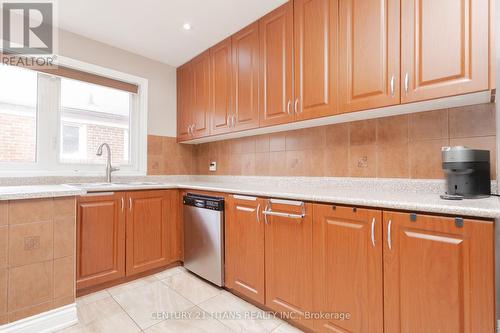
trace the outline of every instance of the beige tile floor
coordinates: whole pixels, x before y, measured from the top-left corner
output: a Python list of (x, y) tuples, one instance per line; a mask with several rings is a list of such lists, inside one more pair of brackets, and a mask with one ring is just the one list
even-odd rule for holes
[(278, 333), (297, 333), (302, 332), (279, 319), (268, 316), (265, 312), (224, 290), (218, 288), (204, 281), (180, 267), (174, 267), (153, 275), (76, 299), (79, 324), (58, 332), (65, 333), (129, 333), (141, 332), (152, 333), (168, 332), (175, 333), (223, 333), (246, 332), (265, 333), (269, 332)]

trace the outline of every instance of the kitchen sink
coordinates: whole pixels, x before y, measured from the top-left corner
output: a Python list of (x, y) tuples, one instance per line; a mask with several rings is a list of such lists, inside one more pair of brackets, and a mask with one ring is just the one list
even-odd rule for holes
[(91, 188), (112, 186), (115, 184), (111, 183), (69, 183), (71, 184), (66, 184), (66, 185), (83, 188)]
[(162, 183), (158, 182), (115, 182), (112, 184), (116, 185), (127, 186), (140, 186), (147, 185), (151, 186), (162, 185)]
[(81, 188), (85, 189), (90, 190), (98, 188), (99, 189), (103, 188), (122, 187), (126, 187), (149, 186), (155, 186), (162, 185), (162, 183), (156, 182), (115, 182), (113, 183), (77, 183), (65, 184), (67, 185)]

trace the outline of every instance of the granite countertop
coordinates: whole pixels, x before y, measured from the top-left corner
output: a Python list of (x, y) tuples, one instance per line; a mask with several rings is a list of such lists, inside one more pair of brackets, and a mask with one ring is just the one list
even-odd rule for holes
[(58, 197), (75, 196), (82, 195), (86, 193), (86, 191), (81, 189), (65, 185), (26, 185), (24, 186), (0, 186), (0, 201), (10, 200), (31, 199), (41, 198)]
[(178, 184), (179, 188), (198, 190), (224, 192), (238, 194), (280, 198), (297, 200), (350, 205), (423, 212), (484, 218), (500, 218), (500, 198), (493, 196), (488, 198), (453, 201), (441, 199), (438, 193), (422, 193), (403, 191), (382, 191), (360, 187), (356, 188), (307, 186), (293, 187), (267, 185), (244, 185), (237, 183), (185, 182)]
[[(122, 178), (119, 183), (90, 187), (78, 187), (78, 184), (67, 185), (47, 184), (53, 182), (65, 183), (67, 179), (55, 178), (50, 180), (46, 179), (40, 185), (16, 186), (4, 186), (0, 181), (0, 200), (9, 200), (83, 195), (89, 192), (147, 190), (180, 188), (178, 189), (212, 191), (255, 196), (280, 198), (307, 201), (350, 205), (452, 215), (468, 217), (489, 218), (500, 218), (500, 198), (494, 196), (483, 199), (453, 201), (440, 199), (439, 194), (443, 192), (444, 186), (444, 181), (410, 180), (401, 180), (338, 178), (288, 177), (254, 177), (232, 176), (146, 176), (148, 177)], [(96, 179), (78, 179), (78, 183), (96, 182)]]

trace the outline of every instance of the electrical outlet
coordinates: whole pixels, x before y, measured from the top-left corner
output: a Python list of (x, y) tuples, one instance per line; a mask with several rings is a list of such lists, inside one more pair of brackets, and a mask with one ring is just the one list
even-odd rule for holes
[(213, 162), (210, 162), (209, 167), (209, 171), (214, 172), (217, 170), (217, 166), (215, 161), (211, 161)]

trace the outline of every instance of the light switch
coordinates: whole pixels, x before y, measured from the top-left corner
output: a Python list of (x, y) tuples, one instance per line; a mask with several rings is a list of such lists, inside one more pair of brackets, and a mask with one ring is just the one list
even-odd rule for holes
[(217, 170), (217, 166), (215, 161), (211, 161), (213, 162), (210, 162), (209, 167), (209, 171), (214, 172)]

